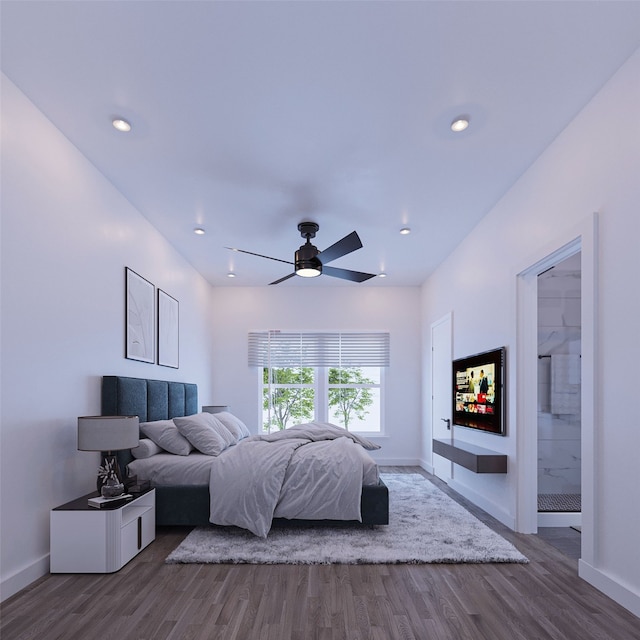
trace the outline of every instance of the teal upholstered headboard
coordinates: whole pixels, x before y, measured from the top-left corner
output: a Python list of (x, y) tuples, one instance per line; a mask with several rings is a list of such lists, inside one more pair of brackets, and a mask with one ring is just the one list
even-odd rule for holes
[(102, 415), (138, 415), (140, 422), (168, 419), (198, 413), (197, 385), (189, 383), (175, 382), (116, 376), (104, 376), (102, 380), (102, 402), (101, 411)]
[[(137, 415), (140, 422), (144, 422), (169, 419), (198, 413), (197, 385), (191, 383), (173, 382), (117, 376), (103, 376), (102, 383), (102, 395), (101, 412), (102, 416), (111, 415)], [(117, 452), (118, 463), (123, 472), (128, 464), (134, 459), (129, 449)]]

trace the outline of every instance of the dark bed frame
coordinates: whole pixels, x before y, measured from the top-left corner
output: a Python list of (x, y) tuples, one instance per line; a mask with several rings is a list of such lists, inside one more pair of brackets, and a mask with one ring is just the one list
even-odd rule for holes
[[(155, 421), (199, 413), (197, 385), (189, 383), (173, 382), (117, 376), (104, 376), (102, 380), (102, 415), (138, 415), (140, 422)], [(210, 497), (208, 485), (156, 486), (156, 525), (179, 525), (196, 526), (209, 524)], [(381, 479), (377, 486), (363, 486), (361, 501), (362, 524), (370, 525), (388, 525), (388, 489)], [(130, 449), (118, 452), (118, 461), (122, 472), (133, 459)], [(291, 522), (275, 519), (274, 524), (285, 524)]]

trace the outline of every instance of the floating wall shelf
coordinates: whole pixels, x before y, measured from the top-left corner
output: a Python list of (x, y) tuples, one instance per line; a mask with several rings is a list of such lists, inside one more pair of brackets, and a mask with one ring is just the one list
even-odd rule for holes
[(447, 459), (476, 473), (507, 473), (507, 456), (494, 451), (473, 445), (465, 442), (435, 439), (433, 439), (432, 444), (433, 448), (433, 452)]

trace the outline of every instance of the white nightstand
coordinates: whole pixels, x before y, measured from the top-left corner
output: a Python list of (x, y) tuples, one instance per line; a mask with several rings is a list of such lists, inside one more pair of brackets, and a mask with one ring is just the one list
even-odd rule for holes
[(98, 509), (88, 506), (88, 498), (98, 494), (90, 494), (54, 509), (50, 513), (50, 573), (111, 573), (119, 570), (155, 539), (155, 490), (151, 489), (128, 503), (119, 507)]

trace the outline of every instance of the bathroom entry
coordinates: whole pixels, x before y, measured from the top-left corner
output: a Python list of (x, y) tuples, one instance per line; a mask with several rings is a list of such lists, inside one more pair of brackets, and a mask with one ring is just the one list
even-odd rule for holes
[(578, 528), (581, 524), (581, 296), (581, 276), (580, 253), (576, 253), (538, 276), (538, 527), (571, 526)]

